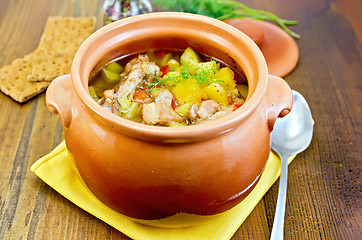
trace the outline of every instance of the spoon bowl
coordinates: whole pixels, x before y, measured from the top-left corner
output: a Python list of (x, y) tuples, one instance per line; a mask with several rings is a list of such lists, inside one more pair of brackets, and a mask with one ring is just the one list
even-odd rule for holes
[(272, 135), (272, 149), (281, 157), (281, 172), (277, 206), (271, 235), (272, 240), (278, 239), (283, 239), (284, 227), (285, 204), (286, 200), (288, 157), (299, 153), (305, 150), (310, 144), (313, 134), (313, 121), (310, 109), (305, 99), (299, 92), (292, 90), (293, 94), (293, 107), (289, 114), (285, 117), (276, 121)]

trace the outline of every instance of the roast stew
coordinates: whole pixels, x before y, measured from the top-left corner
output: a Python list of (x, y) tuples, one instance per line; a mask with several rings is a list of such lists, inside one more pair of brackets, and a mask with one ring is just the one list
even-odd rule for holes
[(158, 50), (119, 58), (107, 64), (89, 78), (89, 92), (94, 100), (105, 109), (121, 117), (144, 124), (171, 127), (193, 125), (220, 118), (234, 111), (244, 104), (248, 91), (247, 81), (242, 73), (236, 72), (226, 65), (211, 57), (200, 55), (190, 47), (183, 51)]

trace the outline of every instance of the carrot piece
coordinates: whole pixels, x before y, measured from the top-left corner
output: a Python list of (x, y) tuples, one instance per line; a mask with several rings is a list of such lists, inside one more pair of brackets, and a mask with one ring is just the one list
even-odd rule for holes
[(170, 66), (169, 65), (165, 65), (166, 66), (162, 66), (160, 69), (163, 75), (163, 76), (167, 74), (170, 70)]
[(138, 91), (134, 93), (133, 98), (134, 101), (137, 102), (141, 103), (146, 101), (150, 96), (147, 92), (142, 91)]
[(234, 111), (241, 107), (243, 105), (241, 104), (234, 104), (233, 108), (233, 112)]

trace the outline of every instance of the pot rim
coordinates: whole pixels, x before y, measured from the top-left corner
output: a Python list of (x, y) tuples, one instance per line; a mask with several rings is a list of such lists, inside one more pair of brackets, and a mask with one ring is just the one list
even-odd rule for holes
[[(230, 131), (237, 126), (237, 124), (245, 118), (255, 110), (263, 98), (265, 94), (268, 82), (268, 72), (266, 62), (258, 46), (246, 35), (239, 30), (217, 19), (195, 14), (176, 12), (159, 12), (155, 13), (150, 13), (129, 17), (109, 24), (102, 27), (96, 31), (84, 41), (78, 50), (74, 58), (71, 69), (71, 76), (74, 89), (82, 102), (94, 115), (99, 120), (115, 130), (119, 130), (123, 134), (153, 141), (156, 140), (173, 143), (186, 142), (201, 140), (216, 136)], [(96, 103), (91, 97), (88, 91), (88, 78), (85, 85), (81, 78), (81, 71), (80, 66), (87, 52), (94, 47), (95, 41), (103, 35), (113, 31), (123, 26), (141, 21), (147, 21), (153, 19), (173, 19), (181, 21), (187, 20), (201, 22), (211, 25), (226, 33), (233, 35), (240, 39), (240, 42), (248, 46), (250, 52), (257, 67), (257, 83), (253, 92), (249, 94), (247, 99), (243, 106), (231, 113), (219, 119), (210, 121), (200, 124), (182, 127), (175, 127), (153, 126), (135, 122), (118, 116), (106, 110)], [(99, 56), (98, 61), (104, 56)], [(87, 74), (89, 78), (90, 71)], [(245, 71), (248, 80), (249, 78)]]

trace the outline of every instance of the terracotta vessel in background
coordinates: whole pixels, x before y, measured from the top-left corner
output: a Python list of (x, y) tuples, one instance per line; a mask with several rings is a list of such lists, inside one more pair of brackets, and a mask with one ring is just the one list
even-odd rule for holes
[[(262, 54), (256, 44), (243, 33), (223, 22), (203, 16), (183, 13), (151, 13), (128, 18), (108, 25), (98, 30), (81, 45), (73, 61), (71, 75), (62, 76), (54, 80), (49, 86), (46, 97), (47, 105), (52, 112), (59, 114), (64, 127), (66, 144), (85, 183), (98, 199), (118, 212), (136, 219), (160, 219), (181, 212), (200, 215), (212, 215), (228, 210), (244, 199), (258, 182), (270, 152), (270, 134), (277, 117), (286, 115), (292, 107), (292, 93), (286, 82), (280, 78), (268, 75), (267, 67)], [(232, 67), (244, 72), (248, 80), (249, 90), (248, 99), (244, 105), (226, 117), (199, 125), (183, 127), (168, 127), (150, 126), (130, 121), (106, 111), (91, 98), (88, 91), (88, 79), (91, 72), (113, 59), (121, 56), (153, 49), (184, 49), (189, 46), (200, 53), (216, 57)]]

